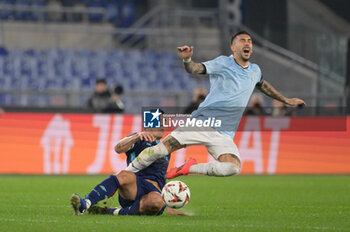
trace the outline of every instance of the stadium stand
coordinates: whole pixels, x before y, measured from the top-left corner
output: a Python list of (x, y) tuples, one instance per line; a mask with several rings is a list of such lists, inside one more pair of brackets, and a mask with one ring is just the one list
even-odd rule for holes
[[(104, 15), (106, 12), (107, 21), (118, 27), (129, 27), (136, 21), (136, 5), (138, 1), (113, 0), (109, 1), (103, 0), (81, 0), (69, 1), (61, 0), (63, 1), (53, 0), (34, 0), (30, 1), (22, 0), (1, 0), (0, 3), (1, 8), (0, 15), (0, 20), (30, 21), (39, 21), (41, 18), (45, 21), (61, 21), (59, 22), (72, 21), (79, 22), (84, 18), (78, 14), (79, 9), (89, 9), (96, 10), (96, 12), (92, 12), (88, 17), (89, 21), (95, 23), (100, 23), (104, 22)], [(57, 10), (65, 7), (70, 9), (72, 14), (60, 14)], [(51, 10), (51, 14), (44, 13), (40, 10), (47, 8)], [(32, 11), (35, 9), (39, 9), (39, 11)], [(75, 16), (70, 15), (75, 13)]]
[[(206, 9), (190, 8), (202, 1), (150, 1), (128, 0), (75, 0), (71, 1), (61, 0), (0, 0), (0, 17), (1, 21), (0, 32), (0, 51), (0, 106), (35, 106), (48, 107), (65, 106), (74, 108), (85, 104), (96, 78), (105, 77), (112, 88), (119, 83), (124, 87), (125, 93), (122, 97), (126, 105), (125, 113), (138, 113), (133, 109), (145, 105), (179, 105), (184, 106), (189, 103), (192, 90), (199, 85), (209, 86), (209, 82), (190, 78), (184, 71), (180, 60), (176, 55), (176, 47), (183, 44), (195, 45), (195, 61), (203, 61), (211, 59), (221, 54), (230, 55), (229, 38), (236, 30), (245, 29), (253, 35), (255, 46), (255, 53), (252, 60), (261, 65), (265, 78), (275, 84), (285, 95), (292, 96), (296, 93), (313, 106), (331, 104), (345, 106), (344, 84), (346, 45), (347, 39), (342, 37), (312, 37), (313, 51), (319, 60), (313, 60), (292, 47), (288, 47), (289, 36), (293, 33), (293, 25), (289, 25), (290, 31), (284, 31), (285, 44), (274, 44), (264, 33), (259, 34), (249, 28), (249, 20), (245, 24), (243, 19), (250, 15), (236, 9), (239, 1), (223, 0)], [(300, 9), (283, 1), (279, 4), (286, 5), (291, 19), (305, 8)], [(339, 48), (330, 50), (322, 49), (330, 40), (332, 47)], [(310, 34), (304, 33), (302, 38), (308, 38)], [(340, 60), (341, 62), (330, 62), (330, 60)], [(314, 22), (318, 20), (307, 20)], [(288, 81), (293, 78), (293, 82)]]
[[(175, 57), (174, 53), (149, 51), (131, 50), (124, 51), (120, 50), (109, 51), (69, 50), (50, 49), (42, 50), (23, 50), (15, 49), (7, 51), (5, 48), (0, 48), (0, 85), (4, 89), (13, 89), (39, 91), (47, 90), (56, 91), (60, 91), (69, 90), (73, 91), (92, 90), (97, 77), (105, 77), (109, 83), (113, 86), (118, 84), (123, 86), (126, 92), (131, 91), (141, 91), (146, 89), (150, 91), (186, 91), (191, 92), (197, 84), (197, 81), (184, 72), (181, 62)], [(20, 105), (20, 100), (10, 94), (2, 94), (0, 100), (0, 105)], [(48, 103), (49, 99), (42, 99), (42, 96), (34, 96), (27, 100), (32, 105), (42, 105), (44, 102)], [(80, 102), (85, 102), (85, 96), (79, 101)], [(146, 105), (152, 102), (144, 102)]]

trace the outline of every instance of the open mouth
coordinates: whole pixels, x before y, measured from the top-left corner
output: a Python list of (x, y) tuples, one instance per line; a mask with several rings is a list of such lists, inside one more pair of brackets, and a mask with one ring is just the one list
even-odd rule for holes
[(250, 49), (248, 48), (243, 48), (243, 52), (245, 55), (249, 55), (250, 51)]

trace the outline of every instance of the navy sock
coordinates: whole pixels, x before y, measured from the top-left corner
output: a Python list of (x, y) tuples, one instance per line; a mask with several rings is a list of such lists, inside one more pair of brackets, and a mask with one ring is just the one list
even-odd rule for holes
[(120, 215), (140, 215), (139, 209), (140, 205), (140, 200), (136, 200), (131, 206), (124, 208), (120, 209), (119, 213), (117, 214)]
[(116, 191), (119, 188), (120, 184), (116, 176), (112, 175), (106, 179), (96, 186), (89, 194), (86, 198), (87, 200), (88, 198), (91, 202), (91, 205), (93, 205), (100, 201), (108, 198), (112, 196)]

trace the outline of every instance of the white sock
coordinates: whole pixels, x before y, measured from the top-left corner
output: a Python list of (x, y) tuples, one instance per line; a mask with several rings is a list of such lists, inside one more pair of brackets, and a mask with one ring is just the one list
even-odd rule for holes
[(85, 199), (86, 204), (86, 208), (89, 209), (91, 205), (91, 201), (89, 199)]
[(123, 208), (120, 207), (119, 207), (115, 208), (115, 210), (113, 211), (113, 215), (116, 215), (114, 216), (119, 215), (119, 211)]
[(234, 163), (228, 162), (220, 162), (216, 160), (208, 163), (203, 163), (192, 165), (190, 168), (190, 173), (205, 174), (205, 175), (214, 176), (229, 176), (237, 174), (240, 172), (240, 168), (236, 165)]
[(130, 163), (126, 169), (126, 170), (134, 172), (137, 172), (147, 167), (151, 164), (156, 160), (165, 156), (169, 153), (163, 143), (159, 143), (158, 145), (150, 147), (145, 149)]

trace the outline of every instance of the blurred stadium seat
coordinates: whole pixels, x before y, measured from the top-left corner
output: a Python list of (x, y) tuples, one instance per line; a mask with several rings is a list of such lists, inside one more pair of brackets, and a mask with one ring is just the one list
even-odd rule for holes
[[(92, 9), (105, 9), (107, 16), (107, 20), (114, 25), (120, 27), (129, 27), (136, 21), (136, 1), (116, 0), (81, 0), (67, 1), (33, 0), (29, 1), (25, 0), (0, 0), (0, 6), (5, 6), (6, 8), (0, 10), (0, 18), (3, 20), (30, 21), (38, 21), (40, 18), (40, 13), (37, 11), (32, 11), (32, 8), (44, 7), (53, 7), (59, 10), (62, 7), (67, 7), (83, 9), (85, 8)], [(58, 21), (63, 22), (72, 20), (76, 22), (78, 18), (82, 19), (84, 17), (63, 17), (63, 14), (59, 13), (55, 12), (56, 13), (50, 12), (42, 18), (46, 21)], [(99, 12), (91, 12), (88, 16), (89, 21), (95, 23), (100, 23), (104, 21), (104, 15)]]
[[(126, 0), (0, 0), (0, 19), (2, 23), (0, 30), (0, 48), (0, 105), (31, 106), (56, 106), (52, 102), (63, 104), (62, 107), (80, 107), (84, 105), (87, 97), (91, 92), (95, 79), (99, 77), (106, 78), (110, 87), (117, 84), (123, 85), (125, 93), (122, 99), (136, 109), (140, 104), (156, 102), (161, 99), (168, 104), (187, 105), (193, 89), (199, 85), (210, 86), (207, 80), (200, 81), (186, 74), (179, 58), (175, 56), (177, 45), (190, 44), (195, 47), (195, 61), (205, 61), (222, 54), (229, 54), (229, 37), (237, 31), (243, 29), (252, 34), (255, 46), (252, 62), (259, 64), (263, 71), (264, 77), (286, 96), (298, 96), (306, 100), (309, 106), (337, 105), (341, 107), (346, 105), (346, 97), (345, 84), (349, 90), (349, 81), (345, 82), (348, 66), (346, 56), (350, 53), (348, 37), (346, 33), (350, 29), (350, 25), (326, 11), (319, 11), (325, 7), (318, 0), (311, 4), (307, 1), (276, 1), (277, 5), (270, 1), (258, 5), (259, 0), (234, 0), (208, 1), (182, 1), (160, 0), (154, 1)], [(267, 10), (275, 7), (285, 10), (272, 14)], [(327, 21), (319, 21), (315, 12), (320, 12)], [(240, 3), (247, 4), (247, 11), (239, 7)], [(127, 103), (126, 112), (132, 114)], [(334, 35), (335, 30), (340, 34)], [(265, 7), (261, 13), (261, 6)]]
[[(119, 50), (112, 51), (66, 50), (53, 49), (39, 50), (32, 49), (28, 50), (13, 49), (9, 50), (2, 49), (0, 57), (0, 85), (9, 90), (14, 90), (18, 89), (35, 91), (52, 90), (93, 90), (95, 79), (99, 77), (105, 77), (110, 85), (123, 85), (126, 91), (140, 91), (145, 90), (145, 86), (149, 91), (186, 91), (191, 92), (197, 81), (189, 77), (182, 68), (181, 62), (177, 59), (173, 53), (163, 52), (132, 50), (123, 51)], [(148, 105), (152, 102), (158, 102), (153, 99), (143, 99), (141, 103)], [(2, 97), (0, 100), (0, 104), (7, 105), (6, 98)], [(37, 101), (29, 101), (28, 104), (38, 104)]]

